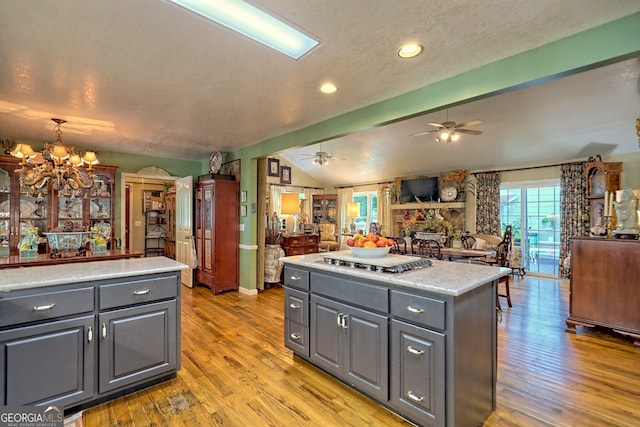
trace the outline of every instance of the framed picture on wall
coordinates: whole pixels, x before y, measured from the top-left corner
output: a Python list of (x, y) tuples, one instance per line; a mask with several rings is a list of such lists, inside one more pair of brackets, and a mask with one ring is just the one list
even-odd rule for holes
[(280, 176), (280, 174), (279, 159), (275, 158), (268, 158), (268, 164), (267, 162), (268, 172), (268, 176), (276, 176), (276, 177)]
[(241, 205), (241, 215), (242, 217), (246, 217), (247, 215), (247, 206), (245, 205)]
[(282, 166), (281, 168), (280, 166), (280, 183), (283, 184), (291, 184), (291, 167), (286, 166)]
[(247, 201), (247, 191), (242, 191), (241, 194), (241, 203), (246, 203)]

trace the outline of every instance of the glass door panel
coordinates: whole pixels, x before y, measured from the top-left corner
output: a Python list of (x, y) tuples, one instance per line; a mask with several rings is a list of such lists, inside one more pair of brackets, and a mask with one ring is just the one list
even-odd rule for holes
[(11, 228), (10, 230), (11, 200), (11, 179), (8, 171), (0, 168), (0, 256), (9, 256), (10, 234)]
[(40, 189), (38, 194), (33, 196), (29, 195), (29, 187), (20, 187), (20, 213), (19, 236), (18, 241), (20, 241), (26, 230), (33, 227), (37, 227), (40, 238), (39, 242), (43, 245), (46, 241), (44, 233), (49, 231), (48, 226), (48, 214), (47, 210), (48, 204), (48, 194), (46, 188)]
[(83, 213), (83, 198), (74, 196), (72, 197), (58, 197), (57, 210), (58, 208), (57, 217), (57, 222), (56, 227), (63, 227), (70, 222), (74, 224), (77, 227), (82, 227)]
[(511, 225), (513, 231), (514, 247), (520, 247), (522, 254), (522, 261), (524, 269), (529, 273), (552, 276), (558, 276), (559, 267), (560, 235), (560, 188), (559, 183), (544, 182), (524, 183), (513, 183), (501, 186), (501, 227), (503, 233), (507, 225)]

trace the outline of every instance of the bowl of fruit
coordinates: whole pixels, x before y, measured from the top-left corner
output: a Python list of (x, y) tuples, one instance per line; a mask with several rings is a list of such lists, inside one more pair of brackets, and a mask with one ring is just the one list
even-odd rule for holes
[(366, 258), (380, 258), (387, 255), (394, 244), (394, 240), (379, 236), (373, 233), (369, 233), (365, 236), (361, 234), (356, 234), (352, 237), (347, 239), (346, 243), (348, 248), (355, 257)]

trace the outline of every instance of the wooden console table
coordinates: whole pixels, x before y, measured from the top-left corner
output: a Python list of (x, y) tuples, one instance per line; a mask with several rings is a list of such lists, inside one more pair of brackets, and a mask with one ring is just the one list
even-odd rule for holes
[(635, 346), (640, 347), (640, 312), (638, 304), (640, 297), (640, 287), (638, 287), (637, 271), (640, 258), (640, 240), (630, 240), (578, 237), (571, 240), (570, 314), (566, 320), (567, 332), (576, 333), (576, 325), (591, 327), (598, 326), (609, 328), (616, 332), (633, 338)]
[(281, 245), (285, 252), (285, 256), (301, 255), (318, 252), (319, 235), (315, 234), (307, 235), (301, 234), (299, 235), (289, 235), (282, 238)]
[(80, 256), (56, 258), (51, 258), (49, 253), (45, 254), (38, 254), (36, 258), (21, 258), (17, 255), (12, 255), (8, 257), (0, 257), (0, 269), (34, 266), (53, 265), (58, 264), (105, 260), (113, 260), (131, 258), (140, 258), (143, 253), (136, 252), (132, 252), (126, 249), (112, 249), (102, 253), (92, 255), (89, 251), (85, 256)]

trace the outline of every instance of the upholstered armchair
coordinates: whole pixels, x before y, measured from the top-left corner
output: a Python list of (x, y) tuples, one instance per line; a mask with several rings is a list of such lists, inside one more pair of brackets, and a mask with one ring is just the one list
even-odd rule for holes
[(319, 251), (334, 251), (339, 249), (338, 236), (336, 232), (336, 225), (331, 223), (320, 223), (319, 226), (320, 240), (318, 245)]

